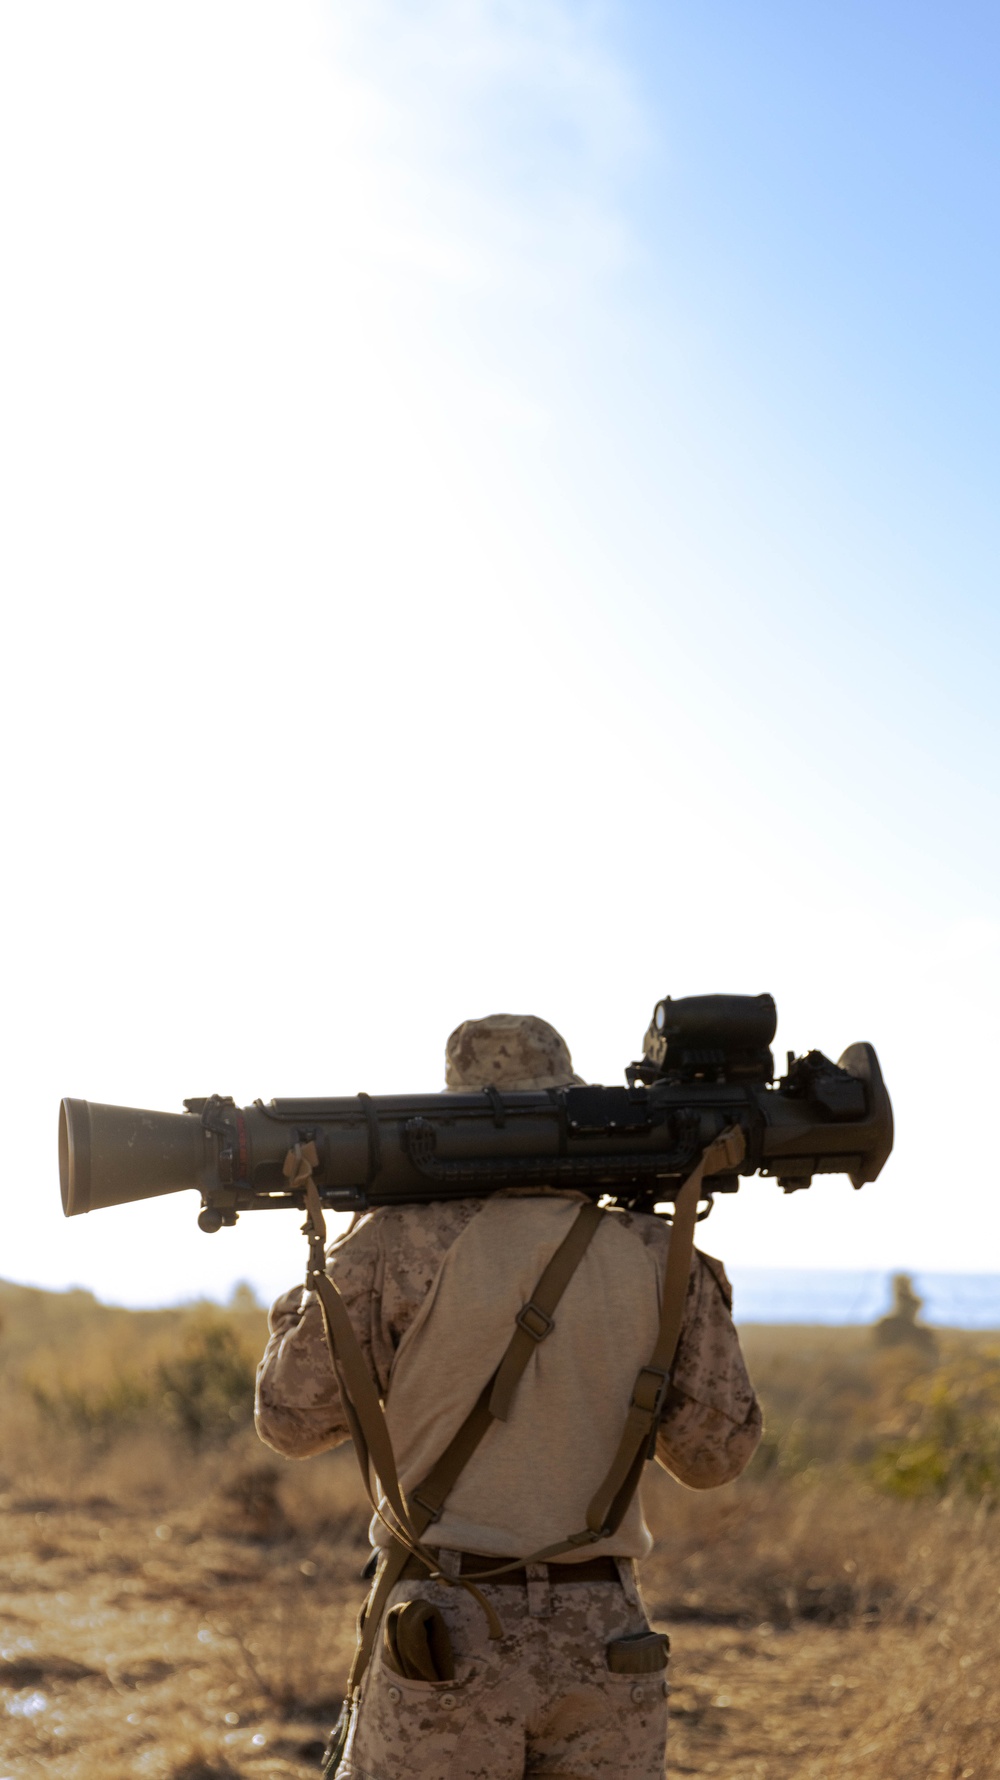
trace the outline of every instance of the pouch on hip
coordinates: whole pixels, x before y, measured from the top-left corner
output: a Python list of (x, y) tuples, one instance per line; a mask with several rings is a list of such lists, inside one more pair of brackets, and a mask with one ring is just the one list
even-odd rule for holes
[(668, 1635), (652, 1631), (626, 1635), (610, 1641), (606, 1647), (606, 1656), (609, 1669), (614, 1673), (629, 1674), (650, 1674), (665, 1671), (669, 1658), (670, 1641)]
[(453, 1680), (455, 1673), (453, 1651), (447, 1627), (438, 1608), (428, 1601), (417, 1599), (393, 1605), (386, 1614), (383, 1635), (383, 1660), (386, 1667), (403, 1678), (433, 1683)]

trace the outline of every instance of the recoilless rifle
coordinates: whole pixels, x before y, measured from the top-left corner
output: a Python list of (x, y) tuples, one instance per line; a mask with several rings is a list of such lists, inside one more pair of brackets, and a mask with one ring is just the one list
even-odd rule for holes
[(876, 1179), (892, 1149), (892, 1108), (873, 1046), (852, 1044), (835, 1064), (815, 1049), (797, 1058), (789, 1051), (786, 1074), (775, 1080), (771, 1049), (778, 1016), (772, 997), (710, 995), (657, 1002), (640, 1059), (625, 1068), (626, 1086), (583, 1085), (532, 1092), (473, 1092), (260, 1101), (242, 1109), (222, 1096), (185, 1100), (185, 1113), (165, 1113), (63, 1099), (59, 1125), (60, 1183), (66, 1216), (195, 1188), (201, 1195), (200, 1227), (209, 1233), (235, 1224), (240, 1211), (304, 1207), (304, 1191), (290, 1187), (285, 1160), (297, 1145), (316, 1145), (314, 1181), (326, 1209), (352, 1213), (383, 1205), (483, 1196), (504, 1187), (542, 1185), (578, 1189), (591, 1198), (636, 1210), (670, 1212), (671, 1204), (707, 1146), (728, 1127), (739, 1126), (744, 1137), (744, 1158), (728, 1172), (713, 1174), (702, 1196), (705, 1217), (715, 1194), (736, 1192), (743, 1176), (773, 1176), (785, 1193), (808, 1187), (815, 1174), (846, 1173), (856, 1188)]

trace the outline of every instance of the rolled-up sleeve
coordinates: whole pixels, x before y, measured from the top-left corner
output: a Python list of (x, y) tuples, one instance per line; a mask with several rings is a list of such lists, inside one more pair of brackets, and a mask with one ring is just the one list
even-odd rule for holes
[[(257, 1371), (255, 1421), (260, 1439), (287, 1457), (307, 1457), (337, 1445), (348, 1437), (349, 1429), (328, 1347), (321, 1309), (315, 1294), (300, 1287), (288, 1291), (274, 1303), (269, 1316), (269, 1340)], [(381, 1393), (385, 1389), (393, 1352), (382, 1335), (379, 1322), (381, 1247), (374, 1221), (368, 1217), (331, 1248), (326, 1270), (343, 1297), (357, 1340)]]
[(691, 1274), (684, 1320), (667, 1407), (657, 1441), (657, 1461), (680, 1482), (694, 1489), (710, 1488), (733, 1480), (746, 1468), (759, 1443), (763, 1421), (731, 1316), (732, 1294), (722, 1263), (696, 1252)]

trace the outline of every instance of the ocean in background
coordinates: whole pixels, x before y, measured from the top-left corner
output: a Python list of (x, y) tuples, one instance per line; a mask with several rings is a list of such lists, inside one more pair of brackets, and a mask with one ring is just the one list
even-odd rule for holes
[[(873, 1271), (770, 1269), (735, 1265), (726, 1267), (734, 1289), (734, 1312), (737, 1323), (868, 1324), (890, 1311), (892, 1303), (892, 1272)], [(1000, 1329), (1000, 1273), (978, 1274), (915, 1272), (909, 1275), (923, 1304), (920, 1320), (937, 1326), (973, 1329)]]

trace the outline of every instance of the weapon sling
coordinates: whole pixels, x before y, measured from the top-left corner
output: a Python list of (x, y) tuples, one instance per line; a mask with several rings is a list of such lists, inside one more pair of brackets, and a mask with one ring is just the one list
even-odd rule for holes
[[(430, 1577), (464, 1586), (477, 1598), (489, 1621), (491, 1639), (502, 1635), (496, 1614), (475, 1584), (527, 1564), (548, 1561), (615, 1533), (636, 1491), (645, 1460), (653, 1455), (684, 1314), (700, 1188), (705, 1175), (736, 1165), (745, 1151), (742, 1131), (732, 1126), (711, 1143), (677, 1194), (664, 1278), (658, 1336), (651, 1358), (637, 1375), (619, 1445), (608, 1472), (588, 1506), (585, 1529), (526, 1557), (455, 1579), (441, 1575), (436, 1555), (422, 1544), (423, 1533), (439, 1516), (445, 1501), (494, 1419), (506, 1420), (516, 1387), (538, 1342), (550, 1332), (553, 1313), (605, 1213), (592, 1202), (585, 1203), (544, 1270), (528, 1304), (521, 1309), (510, 1345), (471, 1411), (425, 1479), (404, 1500), (381, 1402), (339, 1291), (326, 1272), (325, 1221), (313, 1174), (318, 1158), (313, 1144), (296, 1145), (286, 1158), (285, 1171), (293, 1187), (305, 1190), (309, 1247), (308, 1282), (318, 1295), (331, 1357), (368, 1499), (393, 1539), (359, 1620), (359, 1640), (345, 1695), (345, 1714), (352, 1707), (370, 1659), (387, 1599), (411, 1553), (425, 1563)], [(376, 1497), (371, 1480), (374, 1468), (393, 1521)]]

